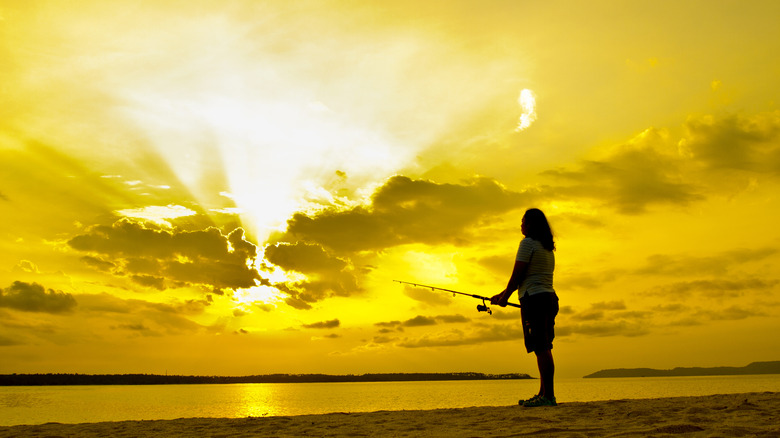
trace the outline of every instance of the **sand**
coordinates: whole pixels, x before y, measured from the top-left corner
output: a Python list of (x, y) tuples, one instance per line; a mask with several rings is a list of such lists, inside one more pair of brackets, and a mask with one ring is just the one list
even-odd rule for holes
[(699, 437), (780, 437), (780, 392), (757, 393), (648, 399), (561, 403), (556, 407), (525, 408), (518, 406), (481, 407), (419, 411), (383, 411), (367, 413), (338, 413), (314, 415), (229, 419), (199, 418), (147, 421), (131, 421), (73, 424), (50, 423), (39, 425), (0, 427), (0, 437), (93, 437), (273, 437), (332, 436), (355, 437), (365, 436), (420, 437), (511, 437), (520, 436), (587, 437), (635, 436), (652, 437), (674, 436)]

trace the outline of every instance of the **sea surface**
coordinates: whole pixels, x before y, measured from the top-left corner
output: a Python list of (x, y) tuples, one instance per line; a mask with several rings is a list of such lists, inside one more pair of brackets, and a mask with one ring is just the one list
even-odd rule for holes
[[(519, 398), (528, 398), (538, 390), (539, 380), (523, 380), (395, 382), (315, 383), (163, 385), (47, 386), (0, 387), (0, 426), (54, 422), (69, 423), (133, 420), (148, 420), (202, 417), (232, 418), (392, 410), (408, 410), (515, 405)], [(556, 379), (556, 395), (559, 402), (612, 400), (757, 392), (780, 392), (780, 375), (746, 375), (736, 376)]]

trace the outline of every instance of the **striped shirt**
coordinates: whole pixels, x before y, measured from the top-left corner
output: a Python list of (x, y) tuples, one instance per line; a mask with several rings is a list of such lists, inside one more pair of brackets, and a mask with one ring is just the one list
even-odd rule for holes
[(546, 250), (539, 241), (526, 236), (520, 243), (517, 254), (516, 260), (528, 263), (526, 274), (523, 282), (518, 290), (521, 297), (525, 294), (532, 295), (539, 293), (550, 292), (554, 293), (553, 284), (553, 273), (555, 266), (555, 259), (553, 251)]

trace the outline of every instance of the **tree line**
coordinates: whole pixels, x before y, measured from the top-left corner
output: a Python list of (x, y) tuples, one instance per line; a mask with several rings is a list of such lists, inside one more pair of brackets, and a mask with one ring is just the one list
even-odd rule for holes
[(335, 375), (321, 374), (276, 374), (245, 376), (194, 376), (143, 374), (59, 374), (52, 373), (44, 374), (0, 374), (0, 386), (45, 386), (68, 385), (150, 385), (173, 384), (221, 384), (244, 383), (316, 383), (339, 382), (375, 382), (420, 381), (475, 380), (530, 379), (530, 375), (517, 373), (503, 374), (489, 374), (469, 372), (460, 373), (386, 373)]

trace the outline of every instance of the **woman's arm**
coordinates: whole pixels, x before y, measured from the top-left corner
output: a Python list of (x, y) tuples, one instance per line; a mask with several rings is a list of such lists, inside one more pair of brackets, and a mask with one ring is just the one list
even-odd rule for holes
[(506, 288), (505, 290), (491, 298), (491, 303), (503, 307), (505, 307), (512, 294), (521, 286), (526, 274), (526, 271), (528, 263), (523, 261), (515, 261), (514, 267)]

